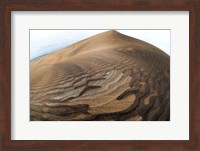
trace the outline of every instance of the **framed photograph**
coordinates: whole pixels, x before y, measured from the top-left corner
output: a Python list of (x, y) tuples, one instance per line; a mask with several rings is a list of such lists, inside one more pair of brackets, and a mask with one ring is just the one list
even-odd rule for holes
[(181, 0), (172, 1), (150, 0), (144, 1), (130, 0), (126, 1), (118, 0), (110, 0), (103, 2), (99, 0), (79, 0), (71, 1), (67, 0), (59, 1), (47, 0), (43, 1), (33, 0), (26, 1), (20, 0), (5, 0), (0, 3), (0, 30), (1, 34), (0, 47), (1, 66), (0, 79), (1, 83), (0, 116), (1, 139), (0, 150), (4, 151), (13, 150), (136, 150), (185, 150), (196, 151), (200, 149), (200, 115), (199, 102), (200, 98), (199, 79), (200, 72), (199, 67), (200, 47), (200, 2), (196, 0), (187, 1)]

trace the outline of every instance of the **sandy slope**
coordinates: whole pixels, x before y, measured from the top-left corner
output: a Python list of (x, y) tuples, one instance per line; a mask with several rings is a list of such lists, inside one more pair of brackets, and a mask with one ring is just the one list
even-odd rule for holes
[(31, 92), (31, 120), (169, 120), (170, 86), (170, 63), (169, 56), (159, 49), (147, 43), (122, 34), (113, 30), (111, 30), (78, 42), (70, 46), (42, 57), (31, 63), (30, 78)]

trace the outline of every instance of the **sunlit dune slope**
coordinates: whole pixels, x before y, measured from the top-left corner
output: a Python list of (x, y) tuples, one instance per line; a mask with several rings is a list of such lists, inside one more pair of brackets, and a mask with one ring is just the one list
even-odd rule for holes
[(170, 59), (168, 55), (156, 47), (145, 42), (122, 34), (116, 31), (112, 30), (94, 36), (78, 42), (61, 50), (56, 51), (38, 59), (32, 62), (30, 68), (30, 88), (31, 110), (31, 120), (169, 120), (170, 114)]

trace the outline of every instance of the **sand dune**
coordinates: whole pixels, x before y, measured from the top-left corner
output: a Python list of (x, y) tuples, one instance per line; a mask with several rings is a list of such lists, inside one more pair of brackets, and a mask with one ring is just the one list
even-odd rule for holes
[(111, 30), (78, 42), (61, 50), (56, 51), (31, 62), (30, 73), (30, 78), (31, 120), (133, 120), (169, 120), (170, 116), (170, 59), (168, 55), (156, 47), (145, 42), (122, 34), (116, 31)]

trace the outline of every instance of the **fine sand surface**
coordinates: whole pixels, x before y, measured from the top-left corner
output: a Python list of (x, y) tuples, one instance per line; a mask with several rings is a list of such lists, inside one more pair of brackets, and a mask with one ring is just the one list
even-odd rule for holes
[(161, 50), (145, 42), (122, 34), (116, 31), (112, 30), (91, 37), (74, 44), (61, 50), (56, 51), (33, 61), (30, 66), (30, 94), (31, 120), (91, 120), (97, 121), (98, 120), (104, 121), (111, 120), (117, 121), (121, 120), (123, 121), (128, 120), (133, 121), (137, 120), (154, 121), (160, 120), (165, 121), (170, 120), (170, 57)]

